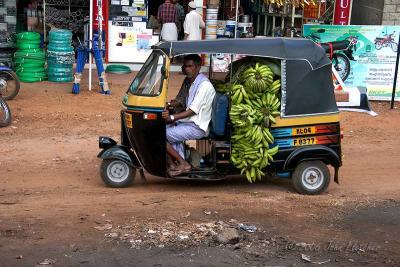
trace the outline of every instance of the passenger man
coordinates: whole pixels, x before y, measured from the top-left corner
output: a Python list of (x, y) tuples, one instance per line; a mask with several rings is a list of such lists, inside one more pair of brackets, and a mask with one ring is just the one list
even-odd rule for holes
[(166, 2), (159, 6), (157, 18), (162, 26), (161, 31), (161, 39), (167, 41), (175, 41), (179, 38), (178, 37), (177, 25), (176, 25), (178, 17), (178, 10), (175, 4), (171, 3), (170, 0), (166, 0), (164, 1)]
[(178, 11), (177, 16), (177, 24), (178, 40), (182, 40), (183, 38), (183, 23), (185, 19), (185, 12), (183, 7), (179, 2), (179, 0), (172, 0), (172, 1), (176, 6)]
[(201, 16), (196, 11), (196, 5), (194, 1), (190, 1), (188, 5), (189, 12), (186, 16), (184, 23), (184, 39), (187, 40), (201, 40), (202, 38), (202, 33), (201, 29), (205, 29), (205, 24)]
[(189, 140), (200, 139), (206, 136), (209, 131), (209, 124), (211, 120), (212, 108), (212, 103), (215, 95), (215, 91), (213, 86), (206, 76), (200, 73), (201, 65), (201, 59), (199, 55), (195, 54), (191, 54), (184, 57), (184, 71), (191, 84), (188, 95), (186, 99), (186, 110), (182, 112), (171, 115), (166, 111), (163, 112), (163, 117), (169, 124), (166, 129), (167, 143), (167, 152), (173, 162), (177, 162), (177, 165), (170, 163), (169, 172), (169, 176), (175, 176), (191, 170), (191, 166), (184, 158), (184, 141)]

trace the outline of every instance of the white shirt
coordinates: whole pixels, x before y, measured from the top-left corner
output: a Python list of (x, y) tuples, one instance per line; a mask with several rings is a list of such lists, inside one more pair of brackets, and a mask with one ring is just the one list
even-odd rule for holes
[(187, 40), (201, 40), (202, 38), (202, 33), (201, 28), (205, 28), (205, 24), (201, 16), (194, 10), (193, 10), (187, 14), (185, 18), (184, 25), (184, 33), (189, 35), (188, 36)]
[[(211, 122), (212, 110), (212, 104), (216, 93), (214, 88), (210, 81), (203, 81), (199, 86), (197, 93), (194, 98), (191, 104), (187, 109), (191, 110), (196, 114), (192, 116), (179, 121), (191, 121), (195, 123), (201, 129), (208, 135), (210, 120)], [(193, 86), (191, 86), (189, 90), (193, 90)]]

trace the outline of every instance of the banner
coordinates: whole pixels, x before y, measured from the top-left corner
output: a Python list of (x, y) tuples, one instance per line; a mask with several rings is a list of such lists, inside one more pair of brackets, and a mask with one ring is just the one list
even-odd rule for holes
[(350, 24), (351, 8), (352, 4), (352, 0), (336, 0), (335, 3), (335, 8), (334, 15), (333, 24), (338, 25), (346, 25)]
[[(308, 24), (304, 26), (303, 33), (305, 37), (315, 35), (321, 38), (321, 42), (329, 42), (345, 40), (351, 37), (357, 37), (358, 41), (353, 51), (354, 60), (350, 60), (350, 75), (345, 81), (345, 85), (349, 87), (363, 87), (367, 88), (368, 96), (370, 100), (391, 100), (393, 86), (395, 67), (398, 45), (398, 41), (400, 30), (400, 26), (371, 26), (369, 25), (361, 26), (317, 25), (312, 25)], [(400, 85), (398, 80), (396, 91), (396, 100), (400, 100)]]

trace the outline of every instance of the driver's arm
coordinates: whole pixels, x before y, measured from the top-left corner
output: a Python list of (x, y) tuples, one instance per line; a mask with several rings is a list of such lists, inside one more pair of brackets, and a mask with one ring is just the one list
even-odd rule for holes
[[(194, 113), (193, 111), (189, 109), (187, 110), (173, 115), (174, 117), (174, 121), (175, 121), (189, 117), (195, 115), (195, 111)], [(172, 121), (170, 117), (169, 113), (166, 109), (166, 111), (163, 111), (162, 116), (166, 121), (167, 122), (172, 122)]]

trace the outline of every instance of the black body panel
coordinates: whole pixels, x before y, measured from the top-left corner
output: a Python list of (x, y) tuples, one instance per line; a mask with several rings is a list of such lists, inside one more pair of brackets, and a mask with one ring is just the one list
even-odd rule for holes
[[(146, 171), (153, 175), (165, 177), (166, 175), (166, 128), (165, 121), (161, 115), (161, 111), (137, 112), (129, 112), (123, 111), (124, 117), (128, 115), (132, 116), (132, 128), (125, 127), (125, 119), (122, 120), (122, 128), (127, 130), (125, 138), (128, 137), (132, 147), (136, 152)], [(145, 119), (145, 114), (156, 114), (156, 119)]]

